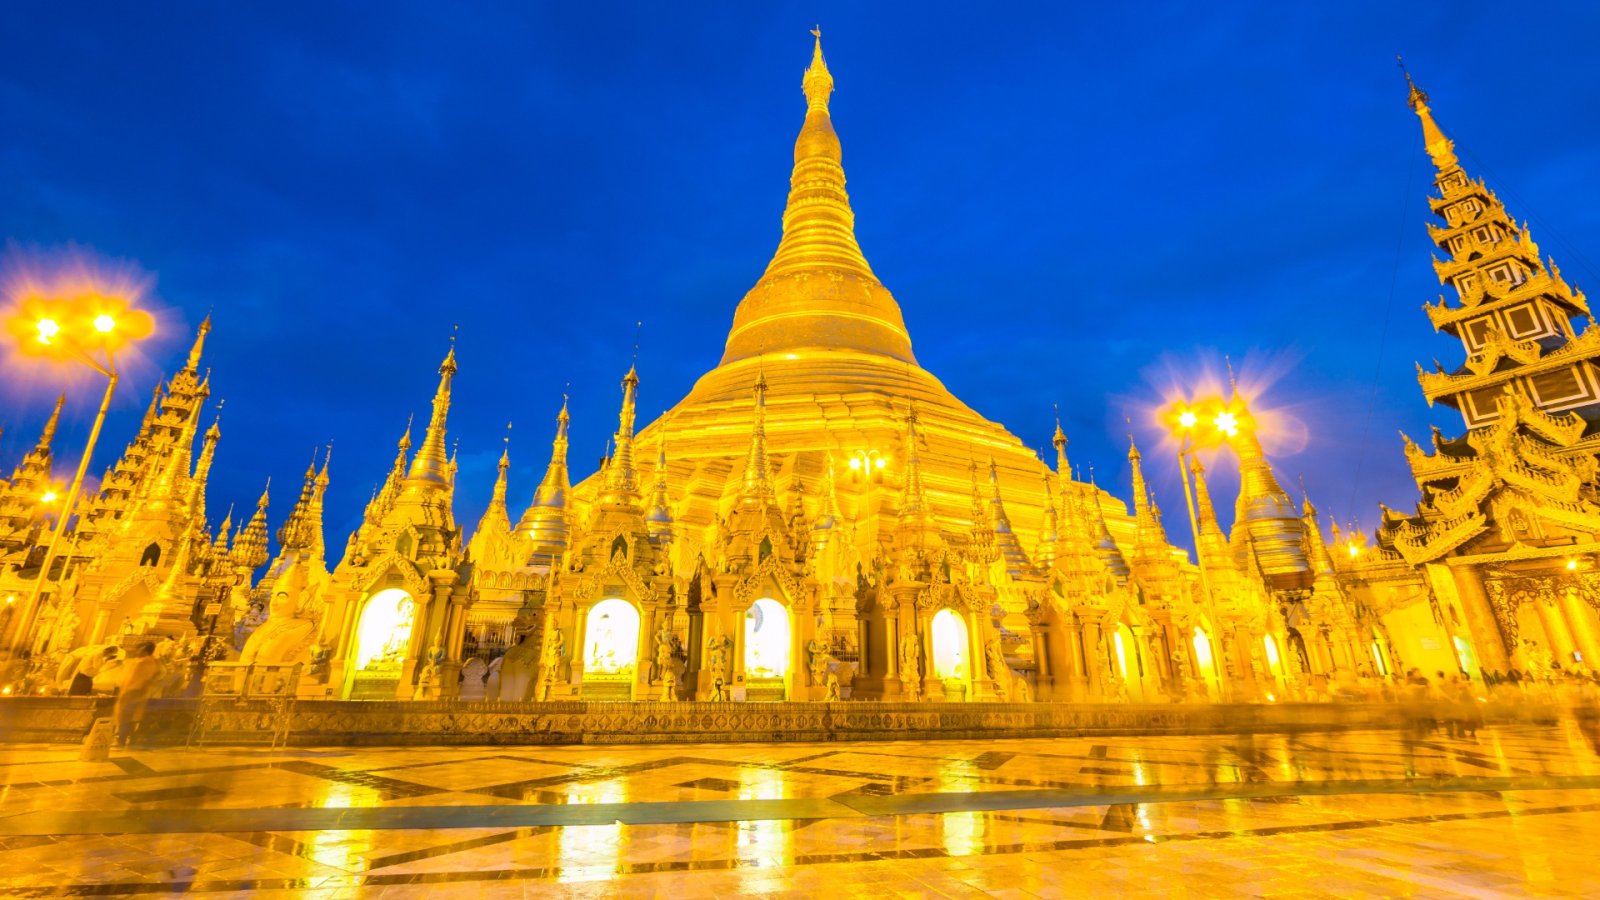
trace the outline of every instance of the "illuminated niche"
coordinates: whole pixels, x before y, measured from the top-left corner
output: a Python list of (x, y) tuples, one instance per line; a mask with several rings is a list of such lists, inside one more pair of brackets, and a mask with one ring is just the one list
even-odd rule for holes
[(756, 601), (745, 614), (745, 668), (747, 675), (764, 678), (781, 678), (787, 674), (790, 662), (791, 634), (788, 612), (782, 604), (770, 598), (761, 598)]
[(625, 600), (612, 598), (601, 601), (591, 609), (586, 620), (584, 661), (585, 673), (614, 674), (632, 672), (637, 662), (640, 616), (634, 606)]
[(413, 626), (416, 604), (408, 591), (392, 587), (379, 592), (371, 597), (365, 605), (356, 632), (356, 666), (358, 670), (385, 668), (398, 669), (406, 654)]
[(935, 677), (945, 680), (966, 678), (967, 672), (967, 628), (961, 617), (951, 609), (943, 609), (935, 615), (931, 623), (933, 668)]

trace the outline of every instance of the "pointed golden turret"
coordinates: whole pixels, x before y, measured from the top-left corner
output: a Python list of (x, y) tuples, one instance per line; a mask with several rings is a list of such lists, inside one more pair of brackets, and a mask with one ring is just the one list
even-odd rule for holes
[(634, 463), (634, 444), (637, 398), (639, 379), (635, 368), (631, 365), (622, 382), (623, 400), (619, 413), (619, 427), (614, 437), (615, 449), (606, 468), (605, 488), (601, 498), (601, 503), (618, 504), (636, 503), (639, 499), (637, 476)]
[(450, 350), (439, 368), (440, 380), (433, 399), (430, 420), (421, 446), (412, 462), (408, 476), (409, 481), (443, 488), (450, 486), (449, 463), (445, 454), (446, 421), (451, 400), (452, 380), (457, 371), (453, 338)]
[(309, 516), (312, 498), (316, 488), (317, 471), (315, 461), (315, 450), (313, 452), (311, 461), (304, 473), (302, 487), (295, 503), (277, 532), (280, 559), (285, 553), (301, 550), (308, 546), (310, 539)]
[(46, 455), (50, 453), (51, 445), (58, 428), (60, 414), (67, 396), (63, 392), (58, 398), (36, 444), (36, 451)]
[(533, 551), (534, 562), (541, 565), (558, 559), (568, 548), (569, 525), (569, 495), (571, 491), (567, 462), (569, 443), (568, 432), (570, 421), (566, 396), (557, 417), (557, 429), (547, 470), (530, 504), (518, 524), (517, 534), (527, 539)]
[(646, 519), (651, 540), (657, 547), (665, 546), (673, 540), (673, 520), (669, 496), (667, 461), (664, 441), (658, 447), (654, 481), (652, 486), (650, 507), (646, 514)]
[(235, 536), (230, 556), (235, 565), (250, 570), (258, 568), (269, 560), (267, 549), (267, 512), (269, 501), (270, 477), (258, 501), (256, 511), (248, 522), (242, 525)]
[(1298, 510), (1277, 481), (1253, 431), (1247, 428), (1240, 431), (1233, 443), (1240, 459), (1240, 488), (1230, 543), (1238, 566), (1246, 569), (1252, 555), (1268, 587), (1273, 590), (1298, 590), (1310, 587), (1313, 577), (1304, 549), (1303, 527)]
[(508, 439), (497, 465), (497, 477), (492, 491), (490, 503), (484, 518), (486, 522), (491, 517), (497, 526), (503, 526), (506, 531), (510, 530), (509, 514), (506, 503), (509, 462), (509, 444)]
[(1100, 500), (1100, 492), (1094, 479), (1092, 465), (1089, 489), (1084, 496), (1084, 510), (1088, 523), (1091, 527), (1096, 554), (1108, 570), (1112, 572), (1120, 583), (1125, 583), (1131, 572), (1129, 565), (1119, 546), (1110, 532)]
[(198, 328), (196, 337), (187, 356), (186, 365), (186, 370), (193, 372), (197, 371), (203, 351), (204, 341), (212, 327), (209, 312)]
[(1045, 471), (1042, 475), (1045, 494), (1045, 509), (1035, 553), (1035, 558), (1040, 568), (1047, 569), (1053, 565), (1060, 536), (1060, 523), (1049, 473)]
[(1000, 558), (992, 504), (986, 501), (979, 478), (979, 471), (976, 459), (969, 461), (969, 474), (971, 482), (971, 542), (969, 554), (973, 561), (983, 565), (991, 563)]
[(220, 435), (220, 410), (216, 415), (212, 424), (204, 434), (201, 454), (194, 471), (187, 504), (187, 515), (197, 524), (204, 520), (206, 504), (206, 489)]
[(232, 528), (232, 514), (233, 508), (231, 504), (217, 530), (212, 546), (212, 555), (213, 559), (221, 561), (229, 558), (230, 554), (228, 543), (229, 533)]
[(836, 486), (836, 473), (833, 455), (830, 451), (825, 457), (823, 481), (819, 489), (820, 505), (817, 517), (812, 523), (813, 545), (819, 554), (830, 543), (832, 535), (839, 525), (840, 517)]
[(504, 440), (505, 445), (497, 466), (497, 475), (488, 506), (481, 517), (468, 545), (468, 555), (479, 565), (492, 570), (502, 570), (524, 564), (530, 555), (525, 544), (513, 536), (506, 501), (509, 465), (509, 426)]
[(938, 543), (939, 531), (934, 519), (922, 479), (920, 440), (917, 409), (914, 403), (909, 409), (906, 420), (906, 431), (902, 448), (905, 463), (903, 487), (900, 502), (898, 526), (900, 547), (907, 550), (928, 548)]
[(990, 510), (989, 519), (995, 536), (997, 549), (1006, 562), (1006, 569), (1014, 577), (1031, 569), (1031, 564), (1015, 533), (1003, 502), (997, 464), (994, 457), (989, 456), (988, 477), (990, 489)]
[(754, 406), (750, 448), (747, 458), (739, 499), (742, 506), (763, 505), (770, 501), (773, 493), (770, 481), (771, 476), (766, 451), (765, 414), (765, 399), (767, 384), (765, 376), (759, 373), (754, 389)]
[(1132, 488), (1135, 511), (1136, 533), (1136, 556), (1155, 550), (1165, 554), (1165, 543), (1162, 530), (1157, 519), (1148, 485), (1142, 470), (1142, 456), (1130, 435), (1130, 448), (1128, 456), (1132, 471)]
[(1435, 121), (1428, 105), (1429, 99), (1427, 93), (1417, 86), (1401, 63), (1409, 89), (1409, 104), (1420, 120), (1422, 126), (1426, 148), (1435, 167), (1441, 171), (1458, 165), (1458, 160), (1453, 151), (1453, 142), (1446, 137)]
[(766, 354), (811, 349), (850, 350), (914, 362), (909, 338), (900, 309), (890, 292), (879, 282), (861, 252), (854, 233), (854, 217), (846, 191), (840, 142), (831, 122), (829, 99), (834, 83), (820, 48), (820, 31), (812, 31), (816, 38), (813, 57), (801, 83), (807, 102), (806, 118), (795, 144), (791, 187), (783, 218), (783, 237), (765, 273), (737, 307), (722, 364)]

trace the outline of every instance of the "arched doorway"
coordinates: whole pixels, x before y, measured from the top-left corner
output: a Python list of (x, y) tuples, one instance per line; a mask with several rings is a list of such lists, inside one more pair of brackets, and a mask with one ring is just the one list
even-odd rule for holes
[(953, 610), (947, 608), (939, 611), (933, 618), (930, 625), (932, 644), (931, 651), (933, 675), (943, 682), (946, 698), (960, 700), (965, 699), (969, 671), (968, 630), (963, 618)]
[(396, 697), (403, 664), (410, 645), (417, 605), (410, 593), (400, 588), (390, 588), (372, 595), (365, 603), (354, 634), (346, 696), (350, 699), (392, 700)]
[(1372, 632), (1372, 639), (1370, 645), (1370, 651), (1375, 663), (1375, 674), (1381, 678), (1387, 678), (1390, 674), (1391, 668), (1383, 648), (1383, 642), (1375, 628)]
[(1116, 673), (1121, 679), (1128, 699), (1136, 702), (1144, 698), (1142, 662), (1139, 656), (1137, 642), (1131, 628), (1125, 623), (1119, 623), (1112, 635), (1112, 649), (1117, 668)]
[(752, 701), (778, 701), (786, 698), (785, 680), (790, 668), (791, 656), (791, 630), (788, 610), (780, 603), (770, 598), (760, 598), (745, 613), (744, 638), (744, 668), (746, 680), (746, 699)]
[(582, 695), (587, 699), (632, 700), (632, 683), (637, 664), (640, 618), (638, 610), (626, 600), (611, 598), (596, 603), (590, 610), (585, 621), (583, 659)]
[(1210, 639), (1204, 628), (1196, 626), (1192, 642), (1195, 654), (1195, 664), (1206, 687), (1208, 696), (1214, 699), (1218, 698), (1220, 678)]

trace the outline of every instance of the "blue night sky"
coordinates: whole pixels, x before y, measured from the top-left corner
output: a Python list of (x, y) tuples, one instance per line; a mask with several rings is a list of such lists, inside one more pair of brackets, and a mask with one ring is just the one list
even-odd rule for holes
[[(1289, 426), (1267, 446), (1287, 487), (1300, 475), (1328, 518), (1374, 525), (1378, 500), (1406, 508), (1416, 500), (1395, 431), (1460, 430), (1455, 412), (1425, 407), (1412, 363), (1460, 363), (1460, 344), (1432, 332), (1419, 305), (1438, 296), (1424, 223), (1431, 172), (1393, 55), (1402, 51), (1471, 173), (1485, 178), (1578, 287), (1600, 287), (1600, 214), (1591, 190), (1600, 174), (1600, 67), (1591, 54), (1600, 6), (1484, 3), (1268, 5), (1054, 4), (993, 15), (974, 5), (722, 4), (716, 13), (585, 3), (307, 5), (8, 3), (0, 20), (0, 238), (12, 243), (7, 269), (59, 258), (65, 247), (150, 273), (162, 334), (133, 361), (92, 471), (102, 470), (131, 436), (156, 378), (179, 365), (196, 322), (215, 308), (207, 356), (224, 431), (209, 493), (214, 523), (230, 502), (247, 509), (271, 474), (277, 526), (313, 447), (335, 443), (327, 528), (337, 549), (387, 468), (409, 412), (424, 420), (453, 324), (461, 327), (451, 437), (461, 441), (457, 517), (474, 523), (487, 501), (506, 421), (513, 421), (513, 517), (541, 477), (564, 384), (572, 383), (575, 475), (588, 474), (605, 445), (641, 318), (642, 409), (654, 417), (718, 361), (734, 308), (777, 245), (813, 21), (821, 21), (860, 244), (903, 308), (919, 360), (967, 402), (1035, 447), (1047, 443), (1058, 401), (1076, 460), (1127, 497), (1126, 415), (1148, 452), (1160, 444), (1149, 413), (1168, 384), (1217, 374), (1226, 352)], [(9, 468), (33, 440), (63, 376), (10, 358), (2, 368), (0, 465)], [(101, 389), (89, 378), (74, 381), (58, 456), (67, 477)], [(1171, 455), (1146, 452), (1162, 506), (1183, 509)], [(1235, 480), (1222, 462), (1213, 490), (1231, 499)]]

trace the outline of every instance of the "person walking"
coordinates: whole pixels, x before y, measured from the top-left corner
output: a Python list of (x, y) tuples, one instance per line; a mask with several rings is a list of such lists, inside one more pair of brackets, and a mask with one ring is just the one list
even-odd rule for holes
[(154, 657), (155, 646), (154, 642), (146, 641), (137, 647), (126, 665), (114, 709), (119, 745), (125, 747), (129, 745), (133, 733), (142, 721), (148, 701), (154, 695), (162, 673), (161, 665)]
[(90, 645), (73, 651), (64, 658), (56, 674), (56, 682), (67, 685), (67, 695), (72, 696), (85, 696), (93, 693), (93, 680), (109, 662), (117, 657), (118, 649), (113, 645), (98, 647)]

